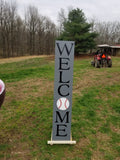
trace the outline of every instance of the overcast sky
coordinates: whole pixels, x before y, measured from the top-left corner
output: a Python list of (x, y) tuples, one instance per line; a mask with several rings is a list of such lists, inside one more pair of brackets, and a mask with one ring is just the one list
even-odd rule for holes
[[(78, 8), (82, 9), (85, 14), (87, 18), (93, 18), (93, 17), (99, 20), (106, 21), (120, 21), (120, 0), (15, 0), (17, 3), (19, 14), (24, 15), (25, 8), (27, 8), (27, 6), (32, 5), (38, 8), (39, 13), (43, 15), (44, 16), (48, 16), (53, 21), (56, 23), (57, 23), (57, 19), (58, 13), (60, 10), (62, 8), (66, 10), (68, 9), (68, 7)], [(12, 0), (6, 0), (9, 2)]]

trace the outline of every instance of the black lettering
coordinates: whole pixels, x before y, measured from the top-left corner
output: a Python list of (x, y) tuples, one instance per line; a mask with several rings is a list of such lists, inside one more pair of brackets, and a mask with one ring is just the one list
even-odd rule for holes
[[(63, 124), (58, 124), (60, 125), (57, 125), (57, 132), (56, 136), (60, 136), (63, 137), (67, 136), (67, 133), (64, 132), (66, 131), (65, 128), (66, 127), (68, 126)], [(60, 134), (60, 132), (63, 132), (63, 134)]]
[(70, 81), (71, 80), (65, 81), (67, 82), (63, 81), (63, 77), (62, 79), (63, 75), (63, 71), (60, 71), (60, 79), (59, 83), (69, 83)]
[(56, 111), (56, 121), (54, 122), (58, 123), (58, 117), (61, 123), (62, 123), (66, 117), (66, 122), (64, 123), (69, 123), (69, 112), (66, 112), (64, 116), (63, 114), (63, 117), (61, 117), (60, 112)]
[(63, 97), (69, 96), (69, 92), (65, 94), (62, 94), (61, 92), (61, 88), (67, 86), (65, 87), (69, 88), (69, 85), (65, 84), (63, 84), (59, 86), (58, 91), (59, 95)]
[(70, 68), (68, 65), (68, 61), (70, 61), (69, 58), (59, 58), (59, 67), (60, 65), (59, 70), (69, 70)]
[(65, 47), (68, 55), (69, 56), (73, 46), (73, 43), (71, 43), (71, 47), (69, 51), (68, 48), (66, 44), (64, 45), (62, 49), (60, 48), (59, 43), (56, 43), (59, 51), (61, 56), (64, 50)]

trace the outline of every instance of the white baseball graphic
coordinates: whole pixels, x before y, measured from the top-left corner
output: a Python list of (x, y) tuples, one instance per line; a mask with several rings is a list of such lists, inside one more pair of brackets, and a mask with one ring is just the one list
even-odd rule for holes
[(64, 97), (58, 99), (56, 105), (57, 103), (57, 108), (61, 110), (65, 110), (68, 109), (70, 104), (68, 99), (66, 98), (62, 98)]

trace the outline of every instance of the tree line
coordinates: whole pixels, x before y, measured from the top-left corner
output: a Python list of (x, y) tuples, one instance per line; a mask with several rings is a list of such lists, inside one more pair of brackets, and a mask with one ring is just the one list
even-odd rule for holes
[(102, 44), (106, 43), (112, 45), (117, 44), (115, 43), (120, 43), (120, 22), (102, 22), (95, 19), (88, 20), (85, 15), (83, 11), (78, 8), (76, 9), (69, 9), (67, 14), (65, 14), (65, 10), (61, 9), (58, 13), (58, 24), (57, 26), (51, 21), (49, 17), (42, 16), (38, 11), (37, 7), (31, 6), (27, 7), (25, 14), (23, 18), (18, 14), (17, 7), (17, 3), (9, 3), (3, 0), (0, 0), (0, 57), (9, 57), (29, 55), (37, 55), (48, 54), (46, 55), (54, 54), (55, 39), (66, 40), (70, 40), (75, 41), (75, 54), (80, 54), (83, 52), (87, 52), (95, 48), (97, 44)]
[(57, 36), (57, 30), (55, 24), (47, 17), (40, 15), (36, 7), (30, 6), (27, 9), (23, 20), (20, 16), (17, 11), (17, 7), (16, 3), (9, 3), (5, 1), (1, 0), (0, 1), (0, 57), (10, 57), (28, 55), (28, 54), (32, 55), (51, 54), (54, 52), (54, 43)]
[(96, 39), (96, 43), (99, 44), (107, 44), (111, 45), (120, 44), (120, 23), (119, 21), (115, 21), (109, 22), (111, 21), (104, 22), (106, 21), (101, 22), (95, 19), (92, 19), (91, 22), (93, 24), (92, 27), (92, 31), (94, 31), (98, 33), (98, 35)]

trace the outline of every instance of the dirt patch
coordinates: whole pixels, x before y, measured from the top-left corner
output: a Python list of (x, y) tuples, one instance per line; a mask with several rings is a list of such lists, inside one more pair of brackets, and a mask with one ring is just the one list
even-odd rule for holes
[(11, 156), (10, 160), (16, 160), (18, 158), (23, 160), (27, 160), (31, 159), (30, 151), (29, 148), (30, 148), (28, 144), (24, 143), (20, 143), (18, 144), (17, 142), (17, 144), (13, 146), (13, 150), (11, 152)]
[[(87, 138), (81, 138), (79, 142), (77, 142), (77, 143), (74, 147), (74, 151), (72, 152), (68, 152), (67, 150), (63, 152), (65, 152), (65, 157), (67, 157), (69, 159), (74, 159), (75, 157), (79, 158), (78, 157), (81, 159), (84, 159), (83, 152), (84, 149), (90, 144), (90, 140)], [(66, 158), (62, 158), (62, 160), (66, 160)]]
[(47, 60), (54, 61), (55, 59), (55, 55), (49, 55), (51, 56), (46, 56), (45, 59)]
[(93, 151), (93, 156), (92, 154), (91, 160), (103, 160), (104, 158), (104, 153), (101, 151), (99, 151), (103, 149), (104, 150), (109, 150), (111, 149), (107, 146), (109, 146), (109, 142), (110, 138), (107, 134), (105, 134), (98, 132), (95, 137), (97, 143), (97, 147), (96, 150)]
[(84, 138), (80, 139), (80, 140), (77, 144), (76, 148), (83, 148), (90, 144), (90, 140), (87, 138)]
[(97, 150), (93, 152), (93, 154), (91, 158), (91, 160), (103, 160), (104, 159), (104, 155), (97, 149)]
[(93, 58), (93, 55), (83, 54), (79, 54), (81, 55), (75, 56), (75, 60), (85, 59), (92, 58)]
[[(0, 64), (8, 63), (17, 62), (29, 59), (38, 58), (45, 58), (47, 60), (54, 61), (55, 59), (55, 55), (34, 55), (32, 56), (25, 56), (17, 57), (3, 58), (0, 59)], [(92, 58), (91, 56), (87, 55), (82, 55), (75, 57), (75, 60), (81, 60), (85, 59)]]
[(110, 128), (112, 131), (113, 132), (114, 132), (120, 135), (120, 128), (117, 128), (111, 124), (110, 127)]
[(6, 58), (0, 59), (0, 64), (8, 63), (17, 62), (29, 59), (38, 58), (48, 58), (49, 59), (53, 57), (53, 56), (44, 55), (41, 55), (37, 56), (28, 56), (16, 57), (12, 58), (14, 57), (10, 58)]
[(106, 142), (111, 139), (110, 138), (107, 134), (105, 134), (98, 132), (96, 136), (97, 139), (100, 145), (101, 142), (105, 142), (106, 140)]
[(32, 97), (36, 98), (37, 97), (44, 96), (44, 95), (49, 93), (53, 93), (53, 82), (49, 81), (45, 79), (31, 79), (29, 80), (21, 81), (14, 83), (7, 83), (6, 88), (6, 92), (7, 94), (5, 100), (8, 104), (11, 100), (16, 99), (19, 101), (21, 101), (26, 99), (30, 97), (32, 98)]
[(104, 70), (103, 72), (98, 72), (95, 70), (91, 70), (87, 72), (83, 75), (82, 79), (81, 77), (79, 78), (80, 77), (75, 78), (76, 83), (75, 84), (74, 86), (73, 84), (73, 93), (77, 93), (77, 94), (81, 95), (81, 91), (90, 87), (93, 87), (103, 85), (101, 86), (105, 87), (107, 83), (107, 85), (112, 85), (118, 83), (120, 78), (120, 74), (118, 73), (111, 73), (111, 78), (110, 78), (104, 75), (107, 75), (107, 71)]

